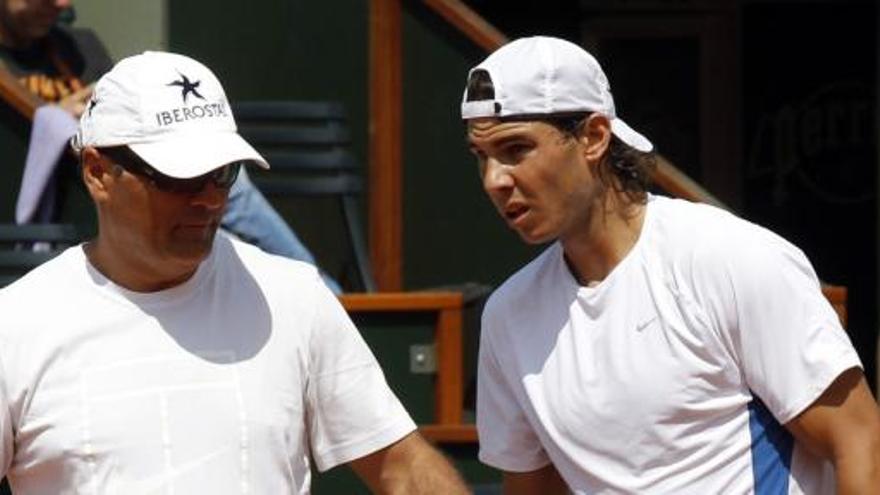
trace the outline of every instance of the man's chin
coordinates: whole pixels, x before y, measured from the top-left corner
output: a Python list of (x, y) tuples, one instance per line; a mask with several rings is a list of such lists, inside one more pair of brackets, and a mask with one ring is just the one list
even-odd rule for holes
[(516, 230), (517, 233), (521, 239), (523, 241), (527, 244), (532, 245), (540, 245), (545, 244), (554, 240), (555, 238), (551, 235), (544, 233)]
[(218, 228), (218, 224), (198, 224), (196, 225), (182, 225), (175, 228), (173, 232), (173, 241), (180, 244), (206, 245), (210, 247), (216, 234)]
[(210, 253), (213, 246), (213, 238), (186, 243), (180, 246), (178, 251), (182, 256), (195, 261), (200, 262), (206, 258)]
[(197, 265), (209, 255), (213, 247), (216, 230), (211, 229), (210, 234), (206, 233), (195, 235), (191, 232), (183, 232), (182, 235), (177, 235), (172, 249), (175, 258), (187, 262)]

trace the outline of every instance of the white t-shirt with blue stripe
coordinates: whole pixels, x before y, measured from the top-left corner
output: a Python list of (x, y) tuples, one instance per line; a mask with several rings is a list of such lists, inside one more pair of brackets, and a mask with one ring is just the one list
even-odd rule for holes
[(772, 232), (715, 208), (650, 195), (643, 229), (635, 246), (602, 283), (590, 288), (579, 286), (566, 266), (560, 244), (554, 244), (500, 287), (490, 299), (483, 316), (478, 385), (478, 423), (481, 461), (506, 471), (525, 472), (553, 463), (575, 493), (776, 494), (833, 494), (831, 465), (807, 453), (782, 426), (811, 404), (843, 370), (862, 365), (833, 309), (822, 295), (816, 274), (801, 251)]

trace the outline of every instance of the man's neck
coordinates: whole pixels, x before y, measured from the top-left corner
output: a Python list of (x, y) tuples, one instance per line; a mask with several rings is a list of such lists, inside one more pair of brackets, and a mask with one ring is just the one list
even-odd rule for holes
[(131, 258), (118, 251), (112, 251), (100, 238), (86, 243), (83, 247), (86, 256), (91, 265), (109, 280), (122, 287), (131, 291), (145, 293), (156, 292), (174, 287), (182, 284), (191, 278), (198, 267), (177, 267), (165, 262), (155, 266), (135, 257)]
[(588, 286), (595, 285), (605, 279), (633, 248), (641, 235), (646, 209), (645, 203), (630, 200), (625, 194), (610, 190), (602, 200), (593, 205), (582, 227), (564, 239), (560, 239), (569, 268), (581, 285)]

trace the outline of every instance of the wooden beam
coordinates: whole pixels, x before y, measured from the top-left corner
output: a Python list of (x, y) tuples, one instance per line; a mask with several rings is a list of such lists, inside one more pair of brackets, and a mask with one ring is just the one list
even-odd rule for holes
[(839, 316), (842, 325), (845, 329), (848, 324), (847, 301), (848, 292), (846, 287), (824, 284), (822, 286), (822, 291), (824, 295)]
[(369, 58), (370, 62), (369, 75), (369, 229), (370, 254), (378, 289), (382, 291), (399, 291), (402, 286), (402, 185), (401, 149), (402, 145), (401, 124), (402, 93), (401, 88), (401, 9), (400, 0), (370, 0)]
[(15, 110), (29, 120), (32, 120), (35, 112), (37, 108), (45, 103), (36, 96), (31, 93), (6, 69), (0, 67), (0, 97)]
[(454, 26), (472, 41), (486, 51), (491, 52), (508, 42), (508, 38), (501, 32), (460, 0), (424, 0), (424, 3)]
[(420, 433), (427, 439), (435, 443), (448, 444), (477, 444), (478, 440), (477, 430), (474, 424), (443, 425), (439, 424), (427, 424), (419, 426)]
[(435, 422), (442, 424), (460, 424), (462, 419), (463, 395), (462, 317), (461, 308), (447, 309), (439, 311), (435, 334), (438, 372), (435, 393)]
[(431, 291), (418, 292), (376, 293), (348, 293), (340, 295), (339, 298), (344, 308), (349, 311), (362, 312), (397, 312), (420, 311), (438, 311), (450, 309), (461, 309), (463, 305), (463, 298), (460, 292)]
[(656, 168), (653, 173), (652, 177), (652, 181), (663, 190), (675, 197), (686, 199), (693, 202), (700, 202), (708, 204), (730, 211), (730, 208), (700, 185), (671, 163), (661, 155), (655, 153), (656, 159)]
[(426, 292), (407, 292), (351, 293), (339, 295), (339, 300), (348, 313), (383, 312), (429, 312), (436, 313), (436, 319), (434, 339), (437, 358), (437, 370), (435, 386), (435, 397), (434, 420), (437, 424), (452, 425), (461, 423), (463, 400), (463, 357), (462, 326), (463, 296), (460, 292)]

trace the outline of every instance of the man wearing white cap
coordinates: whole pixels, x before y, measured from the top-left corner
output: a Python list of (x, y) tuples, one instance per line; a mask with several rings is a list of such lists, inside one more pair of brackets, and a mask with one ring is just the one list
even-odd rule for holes
[(470, 71), (462, 105), (471, 149), (477, 157), (484, 188), (502, 217), (527, 243), (551, 243), (542, 254), (507, 280), (491, 297), (484, 312), (479, 363), (477, 413), (481, 460), (504, 471), (504, 493), (694, 493), (808, 494), (875, 493), (880, 485), (880, 415), (862, 374), (860, 361), (832, 308), (823, 297), (813, 268), (800, 250), (773, 233), (716, 208), (647, 194), (653, 144), (617, 117), (608, 82), (596, 59), (574, 44), (554, 38), (534, 37), (508, 43)]
[(228, 190), (243, 163), (269, 166), (238, 134), (222, 86), (208, 68), (186, 56), (149, 52), (122, 61), (100, 80), (84, 112), (74, 144), (81, 156), (82, 176), (98, 210), (99, 234), (94, 240), (68, 250), (0, 292), (0, 475), (6, 475), (15, 494), (84, 493), (308, 493), (312, 461), (320, 471), (348, 463), (374, 491), (402, 493), (465, 493), (453, 468), (415, 432), (414, 424), (385, 381), (380, 368), (347, 315), (311, 265), (268, 254), (217, 232)]

